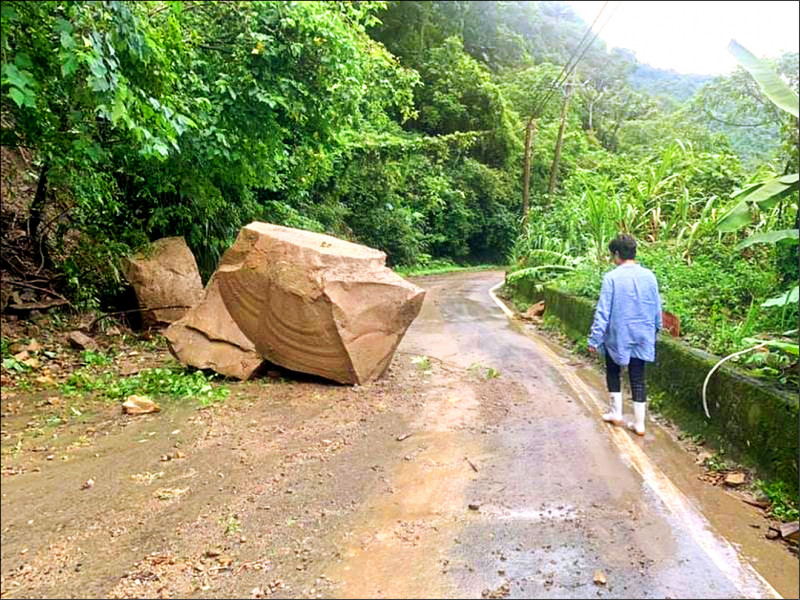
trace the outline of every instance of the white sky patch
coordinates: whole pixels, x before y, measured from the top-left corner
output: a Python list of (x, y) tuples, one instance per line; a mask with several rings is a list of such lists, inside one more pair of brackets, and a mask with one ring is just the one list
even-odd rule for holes
[[(759, 57), (776, 58), (785, 52), (797, 52), (800, 45), (800, 1), (659, 1), (611, 0), (595, 26), (594, 32), (605, 22), (609, 14), (614, 13), (599, 36), (610, 49), (614, 47), (629, 49), (635, 53), (638, 61), (662, 69), (670, 69), (687, 74), (718, 74), (729, 73), (735, 69), (737, 62), (727, 50), (729, 40), (734, 39)], [(566, 1), (587, 24), (591, 24), (604, 4), (602, 0)]]

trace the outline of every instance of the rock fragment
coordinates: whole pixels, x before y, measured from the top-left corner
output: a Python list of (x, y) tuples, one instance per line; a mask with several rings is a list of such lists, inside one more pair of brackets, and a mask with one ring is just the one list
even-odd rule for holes
[(724, 480), (724, 484), (730, 487), (736, 487), (740, 486), (745, 483), (746, 479), (746, 475), (742, 472), (731, 472), (726, 475)]
[(164, 332), (172, 353), (183, 363), (202, 369), (211, 369), (225, 376), (245, 380), (249, 379), (265, 361), (256, 351), (254, 344), (243, 334), (228, 312), (220, 294), (217, 278), (213, 276), (201, 301)]
[(152, 413), (160, 411), (160, 407), (150, 399), (145, 396), (130, 395), (123, 404), (123, 412), (126, 414), (135, 415)]
[(97, 350), (97, 345), (94, 339), (79, 331), (72, 331), (67, 336), (68, 343), (73, 347), (80, 350)]

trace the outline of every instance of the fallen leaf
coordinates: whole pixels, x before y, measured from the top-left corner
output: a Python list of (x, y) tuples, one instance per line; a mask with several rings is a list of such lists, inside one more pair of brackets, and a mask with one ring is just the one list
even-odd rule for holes
[(154, 492), (155, 497), (160, 500), (170, 500), (175, 499), (187, 492), (189, 488), (162, 488)]
[(33, 369), (37, 369), (39, 368), (41, 364), (39, 360), (34, 357), (30, 357), (26, 359), (21, 361), (24, 365), (25, 364)]
[(224, 567), (228, 567), (232, 564), (233, 560), (233, 558), (229, 556), (220, 556), (216, 559), (220, 566)]
[(155, 473), (147, 472), (134, 474), (129, 477), (138, 483), (142, 483), (148, 485), (154, 481), (164, 476), (164, 472), (160, 471)]

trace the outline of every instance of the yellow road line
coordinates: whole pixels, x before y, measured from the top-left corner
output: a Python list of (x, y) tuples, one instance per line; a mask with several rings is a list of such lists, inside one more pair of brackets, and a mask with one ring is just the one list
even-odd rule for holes
[[(629, 434), (619, 427), (610, 426), (609, 431), (612, 439), (626, 461), (641, 475), (644, 481), (666, 506), (687, 528), (695, 541), (705, 552), (719, 569), (744, 596), (749, 598), (760, 597), (782, 598), (778, 592), (744, 559), (730, 542), (712, 532), (710, 524), (686, 496), (650, 459), (638, 444), (634, 442)], [(587, 407), (596, 414), (602, 413), (603, 407), (593, 390), (570, 369), (558, 355), (545, 345), (533, 338), (529, 337), (539, 350), (548, 358), (574, 392)], [(505, 282), (500, 282), (489, 290), (489, 296), (511, 320), (514, 316), (512, 312), (494, 293)]]

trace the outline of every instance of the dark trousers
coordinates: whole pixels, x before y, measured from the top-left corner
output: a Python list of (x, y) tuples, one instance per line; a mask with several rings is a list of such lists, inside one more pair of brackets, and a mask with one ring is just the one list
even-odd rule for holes
[[(628, 369), (633, 401), (636, 402), (645, 402), (646, 398), (645, 375), (645, 361), (640, 359), (631, 357)], [(616, 364), (606, 351), (605, 357), (606, 365), (606, 379), (609, 392), (621, 392), (621, 369), (620, 365)]]

